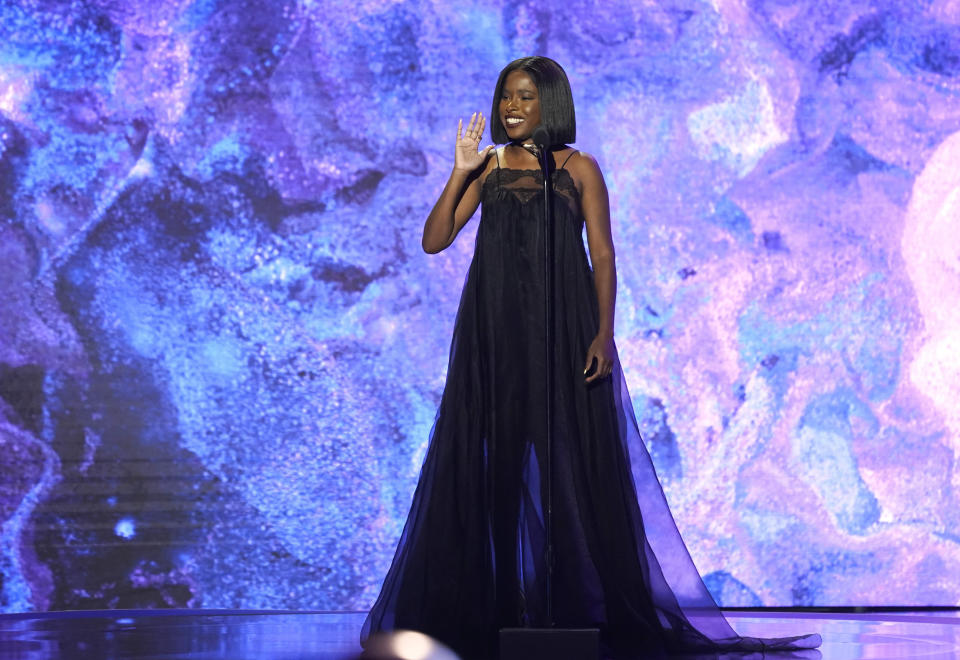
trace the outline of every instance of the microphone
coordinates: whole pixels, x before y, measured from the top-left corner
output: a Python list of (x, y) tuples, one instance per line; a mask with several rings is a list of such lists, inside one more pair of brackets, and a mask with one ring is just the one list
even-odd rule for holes
[(549, 149), (553, 142), (549, 129), (542, 125), (536, 127), (531, 137), (533, 142), (540, 150), (544, 152)]

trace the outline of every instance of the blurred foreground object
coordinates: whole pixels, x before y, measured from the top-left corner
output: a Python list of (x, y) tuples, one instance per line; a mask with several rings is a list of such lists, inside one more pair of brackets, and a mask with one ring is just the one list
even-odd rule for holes
[(398, 631), (392, 633), (374, 636), (368, 642), (364, 651), (356, 660), (460, 660), (458, 655), (447, 647), (428, 636), (418, 632), (410, 631)]

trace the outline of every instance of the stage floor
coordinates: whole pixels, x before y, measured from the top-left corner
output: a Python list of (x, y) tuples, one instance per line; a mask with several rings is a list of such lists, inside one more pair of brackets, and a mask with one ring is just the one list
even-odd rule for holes
[[(96, 611), (0, 615), (0, 660), (64, 660), (128, 658), (132, 659), (315, 660), (343, 660), (360, 651), (357, 640), (364, 613), (143, 610), (137, 611)], [(944, 660), (960, 657), (960, 612), (832, 613), (789, 613), (769, 612), (727, 612), (730, 621), (740, 634), (755, 636), (781, 636), (817, 632), (822, 635), (821, 657), (827, 660), (885, 659)]]

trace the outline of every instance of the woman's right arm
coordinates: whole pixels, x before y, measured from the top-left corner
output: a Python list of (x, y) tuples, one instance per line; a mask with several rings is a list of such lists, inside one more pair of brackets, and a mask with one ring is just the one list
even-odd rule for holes
[(426, 253), (437, 253), (447, 248), (453, 241), (458, 233), (475, 212), (480, 202), (480, 190), (483, 166), (494, 147), (491, 145), (478, 152), (485, 124), (485, 119), (482, 113), (473, 113), (465, 132), (461, 120), (458, 125), (454, 168), (439, 198), (428, 216), (423, 229), (422, 246)]

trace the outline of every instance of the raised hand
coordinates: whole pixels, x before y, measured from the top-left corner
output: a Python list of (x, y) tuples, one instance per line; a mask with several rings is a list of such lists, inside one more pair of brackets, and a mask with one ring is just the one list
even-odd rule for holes
[(486, 121), (482, 113), (474, 112), (464, 132), (462, 118), (458, 123), (457, 138), (455, 148), (455, 169), (467, 172), (471, 172), (482, 166), (494, 145), (489, 145), (481, 151), (479, 147), (482, 137)]

